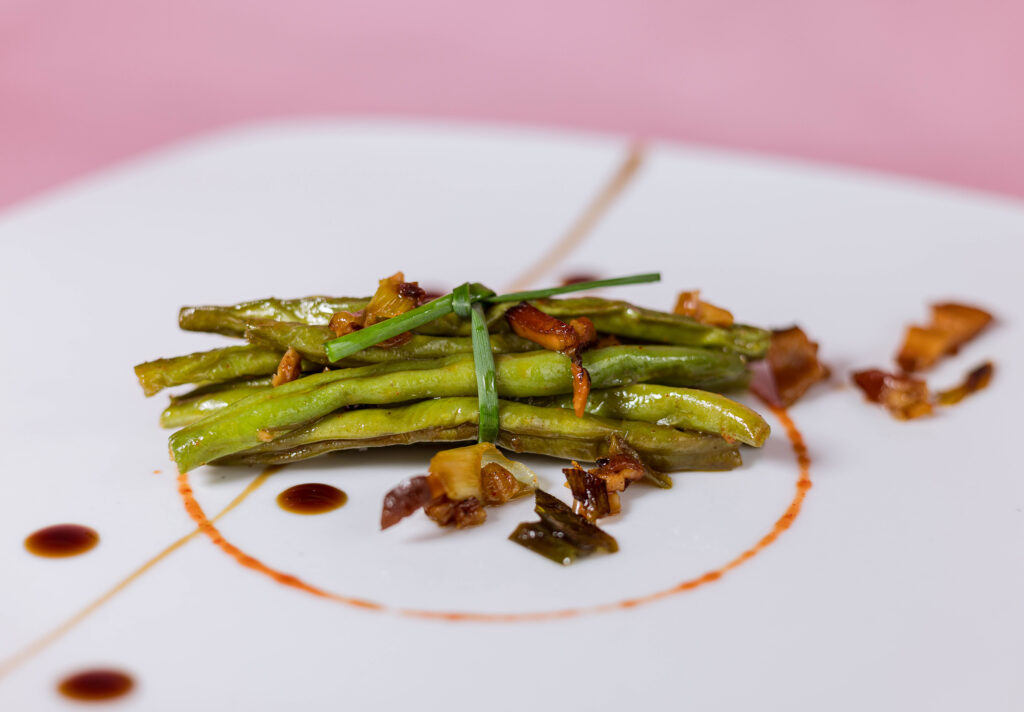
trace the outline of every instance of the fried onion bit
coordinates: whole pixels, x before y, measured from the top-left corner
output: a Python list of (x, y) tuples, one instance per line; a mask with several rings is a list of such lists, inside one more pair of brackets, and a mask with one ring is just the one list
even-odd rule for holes
[[(399, 272), (378, 282), (378, 288), (364, 309), (353, 313), (342, 311), (336, 312), (330, 320), (329, 327), (338, 337), (402, 314), (423, 303), (426, 292), (415, 282), (405, 282), (404, 272)], [(380, 348), (391, 348), (408, 342), (413, 336), (407, 331), (375, 345)]]
[(384, 500), (381, 522), (383, 528), (388, 528), (422, 507), (428, 516), (441, 526), (453, 525), (459, 529), (483, 523), (486, 518), (485, 506), (499, 505), (533, 491), (537, 478), (526, 467), (503, 456), (492, 443), (479, 443), (474, 445), (439, 451), (432, 459), (429, 473), (403, 482), (387, 493)]
[(927, 385), (923, 380), (908, 375), (892, 374), (876, 369), (871, 369), (853, 373), (853, 382), (862, 390), (869, 401), (882, 404), (896, 419), (905, 420), (926, 416), (932, 414), (932, 406)]
[(994, 372), (994, 366), (992, 362), (986, 362), (968, 372), (963, 383), (951, 389), (938, 393), (935, 400), (939, 405), (948, 406), (958, 403), (966, 397), (988, 386)]
[(595, 460), (596, 467), (586, 471), (574, 460), (571, 467), (562, 469), (573, 496), (573, 511), (591, 521), (619, 513), (621, 509), (620, 495), (631, 483), (648, 475), (647, 467), (634, 455), (621, 453)]
[(569, 357), (572, 377), (574, 413), (581, 418), (584, 414), (591, 384), (590, 375), (582, 364), (582, 352), (597, 342), (596, 330), (591, 320), (585, 317), (574, 319), (567, 323), (547, 314), (526, 302), (522, 302), (507, 311), (505, 316), (513, 331), (519, 336), (534, 342), (548, 350), (560, 352)]
[(778, 407), (788, 407), (801, 398), (812, 385), (828, 377), (829, 371), (817, 358), (818, 344), (810, 340), (801, 328), (794, 326), (787, 329), (773, 331), (771, 344), (763, 362), (754, 365), (754, 377), (750, 387), (753, 392), (771, 405)]
[(989, 312), (976, 307), (955, 303), (940, 303), (931, 306), (931, 323), (926, 326), (909, 326), (902, 345), (897, 356), (897, 362), (904, 371), (911, 372), (925, 370), (933, 366), (943, 356), (955, 353), (959, 348), (975, 337), (992, 322), (993, 318)]
[(725, 327), (730, 326), (734, 323), (734, 317), (728, 310), (700, 300), (700, 290), (682, 291), (678, 296), (674, 311), (677, 314), (690, 317), (701, 323), (713, 326)]
[(289, 348), (282, 357), (280, 361), (277, 369), (271, 380), (272, 386), (276, 387), (297, 379), (301, 376), (301, 355), (293, 348)]

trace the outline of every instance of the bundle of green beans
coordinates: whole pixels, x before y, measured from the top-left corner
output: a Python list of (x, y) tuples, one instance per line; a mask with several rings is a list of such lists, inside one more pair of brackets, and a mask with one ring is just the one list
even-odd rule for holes
[[(166, 427), (179, 429), (170, 436), (170, 451), (181, 472), (206, 464), (287, 463), (339, 450), (421, 442), (451, 442), (475, 439), (482, 420), (478, 391), (479, 352), (475, 361), (470, 321), (450, 311), (415, 327), (409, 340), (400, 346), (364, 348), (332, 362), (324, 345), (336, 336), (326, 325), (335, 312), (361, 310), (369, 299), (316, 297), (288, 300), (266, 299), (229, 306), (185, 307), (178, 320), (184, 330), (213, 332), (243, 339), (248, 343), (139, 364), (134, 370), (147, 396), (177, 385), (194, 384), (194, 390), (173, 396), (160, 421)], [(739, 444), (759, 447), (769, 434), (768, 424), (756, 412), (720, 393), (746, 387), (748, 361), (763, 357), (769, 345), (770, 333), (750, 326), (715, 327), (681, 316), (596, 297), (529, 299), (531, 305), (559, 319), (590, 318), (600, 334), (616, 336), (625, 343), (587, 351), (582, 358), (593, 385), (583, 418), (572, 413), (570, 358), (512, 334), (503, 314), (516, 302), (495, 296), (494, 303), (476, 305), (493, 357), (493, 380), (498, 402), (497, 444), (512, 450), (590, 461), (607, 455), (611, 434), (620, 434), (655, 471), (730, 469), (740, 464)], [(270, 378), (288, 348), (301, 354), (302, 377), (274, 388)], [(670, 486), (667, 476), (656, 474), (650, 478), (659, 486)]]

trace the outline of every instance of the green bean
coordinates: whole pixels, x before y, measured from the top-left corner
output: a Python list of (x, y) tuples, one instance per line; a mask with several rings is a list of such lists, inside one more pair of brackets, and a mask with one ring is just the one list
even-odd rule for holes
[[(305, 358), (312, 362), (326, 365), (328, 361), (323, 342), (335, 338), (334, 333), (326, 326), (261, 319), (249, 320), (245, 336), (251, 343), (277, 348), (283, 351), (290, 347), (295, 349)], [(427, 359), (472, 352), (472, 342), (470, 337), (442, 337), (413, 334), (409, 341), (401, 345), (387, 348), (372, 347), (361, 351), (333, 365), (349, 365), (411, 359)], [(511, 333), (503, 333), (490, 336), (492, 352), (496, 354), (522, 352), (540, 349), (538, 345)]]
[[(433, 397), (474, 395), (477, 389), (472, 355), (462, 355), (433, 360), (384, 363), (311, 375), (237, 402), (170, 436), (171, 451), (182, 472), (256, 445), (276, 432), (293, 429), (345, 406), (385, 404)], [(619, 346), (590, 351), (582, 357), (595, 388), (607, 388), (648, 381), (677, 386), (708, 388), (729, 386), (745, 375), (745, 360), (735, 354), (692, 348), (664, 346)], [(498, 395), (509, 399), (567, 394), (572, 390), (569, 358), (559, 353), (540, 351), (501, 355), (495, 359)]]
[(369, 298), (336, 298), (320, 296), (313, 296), (297, 299), (283, 299), (270, 298), (251, 301), (229, 306), (209, 306), (183, 307), (179, 313), (179, 327), (185, 330), (211, 332), (240, 337), (244, 335), (249, 319), (271, 319), (312, 324), (327, 324), (336, 311), (357, 311), (364, 308), (368, 302)]
[(217, 383), (200, 387), (180, 396), (172, 396), (170, 404), (160, 415), (160, 425), (165, 428), (179, 428), (198, 421), (215, 411), (219, 410), (237, 401), (264, 390), (268, 390), (272, 387), (270, 377)]
[[(611, 435), (620, 434), (650, 466), (662, 471), (731, 469), (741, 464), (737, 446), (718, 436), (700, 433), (684, 432), (668, 426), (590, 416), (579, 418), (566, 409), (536, 406), (502, 399), (499, 410), (500, 418), (499, 445), (518, 452), (529, 452), (571, 459), (591, 461), (607, 456)], [(219, 460), (216, 464), (266, 464), (291, 462), (338, 450), (400, 444), (474, 439), (479, 418), (478, 402), (470, 396), (432, 399), (396, 407), (366, 408), (331, 414), (312, 423), (274, 437), (271, 441)], [(661, 487), (672, 485), (663, 475), (652, 480)]]
[[(597, 416), (651, 422), (683, 429), (717, 434), (756, 447), (762, 446), (771, 431), (769, 425), (757, 412), (722, 395), (703, 390), (675, 388), (646, 383), (605, 390), (591, 390), (585, 412)], [(559, 396), (554, 398), (540, 400), (538, 404), (572, 409), (572, 396)]]
[(283, 351), (263, 346), (242, 345), (147, 362), (135, 366), (134, 370), (146, 396), (152, 396), (164, 388), (185, 384), (215, 381), (224, 381), (253, 376), (260, 376), (274, 373), (282, 356)]
[[(538, 299), (530, 302), (540, 310), (562, 319), (586, 316), (593, 321), (598, 331), (641, 341), (684, 346), (701, 346), (725, 349), (753, 358), (764, 357), (770, 340), (770, 332), (750, 326), (715, 327), (699, 323), (690, 317), (641, 308), (626, 302), (590, 297), (561, 299)], [(208, 331), (243, 337), (250, 319), (271, 319), (325, 325), (335, 311), (355, 311), (364, 307), (368, 299), (316, 297), (289, 300), (267, 299), (232, 306), (184, 307), (179, 314), (179, 325), (185, 330)], [(418, 334), (450, 336), (469, 336), (469, 322), (450, 314), (415, 330)], [(513, 303), (499, 303), (488, 306), (484, 313), (491, 333), (507, 332), (509, 328), (503, 316)]]
[(565, 319), (585, 316), (591, 319), (598, 331), (643, 341), (685, 346), (700, 346), (722, 348), (753, 358), (762, 358), (769, 347), (771, 333), (765, 330), (745, 325), (725, 327), (708, 326), (686, 316), (642, 308), (623, 301), (613, 301), (592, 297), (538, 300), (533, 305), (548, 314)]

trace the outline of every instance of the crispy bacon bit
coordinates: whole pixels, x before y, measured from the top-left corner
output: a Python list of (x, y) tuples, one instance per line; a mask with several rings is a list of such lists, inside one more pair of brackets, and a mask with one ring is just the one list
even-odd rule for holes
[(905, 420), (931, 415), (932, 411), (928, 388), (924, 381), (910, 376), (887, 373), (876, 369), (872, 369), (853, 373), (853, 381), (864, 393), (868, 400), (882, 404), (896, 419)]
[(424, 506), (425, 513), (442, 527), (453, 525), (458, 529), (481, 524), (486, 520), (486, 511), (476, 497), (457, 501), (449, 499), (446, 495)]
[(722, 327), (731, 326), (734, 322), (733, 315), (729, 311), (709, 303), (701, 301), (699, 297), (700, 290), (682, 291), (678, 296), (674, 311), (678, 315), (688, 316), (703, 324)]
[(904, 371), (911, 372), (924, 370), (930, 368), (943, 356), (954, 353), (963, 345), (978, 335), (993, 319), (991, 314), (979, 308), (955, 303), (933, 304), (931, 308), (932, 314), (931, 323), (927, 326), (912, 326), (908, 328), (904, 341), (897, 356), (897, 362)]
[(798, 400), (813, 384), (828, 377), (828, 370), (817, 358), (818, 345), (810, 340), (799, 327), (794, 326), (787, 329), (774, 331), (770, 347), (763, 363), (756, 364), (750, 390), (770, 404), (779, 407), (788, 407)]
[(519, 336), (534, 342), (549, 350), (561, 352), (569, 357), (572, 371), (573, 403), (575, 414), (579, 417), (583, 417), (590, 389), (590, 376), (582, 364), (582, 351), (596, 341), (596, 330), (592, 322), (584, 317), (572, 320), (569, 324), (547, 314), (525, 302), (522, 302), (506, 312), (506, 318), (514, 332)]
[(443, 495), (443, 488), (437, 480), (428, 476), (415, 476), (404, 481), (385, 494), (381, 517), (381, 529), (387, 529)]
[(332, 317), (329, 323), (329, 327), (338, 338), (352, 332), (363, 328), (363, 321), (365, 317), (365, 310), (359, 310), (358, 312), (352, 313), (345, 311), (336, 312)]
[(481, 469), (481, 486), (485, 505), (500, 505), (523, 493), (523, 487), (510, 471), (496, 463), (489, 463)]
[(947, 406), (957, 404), (967, 396), (987, 387), (994, 372), (994, 365), (990, 362), (985, 362), (968, 373), (963, 383), (951, 389), (938, 393), (936, 400), (939, 405)]
[(301, 355), (294, 348), (289, 348), (284, 354), (272, 379), (272, 386), (276, 387), (297, 379), (301, 374)]

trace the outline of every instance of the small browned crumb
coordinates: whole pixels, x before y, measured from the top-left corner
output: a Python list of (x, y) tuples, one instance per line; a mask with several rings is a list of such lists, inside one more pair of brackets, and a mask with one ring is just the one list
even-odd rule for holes
[(427, 516), (443, 527), (453, 525), (458, 529), (481, 524), (486, 520), (486, 511), (478, 500), (472, 497), (464, 500), (455, 501), (450, 499), (445, 495), (425, 506), (424, 510)]
[(802, 397), (811, 386), (828, 377), (828, 369), (817, 359), (818, 344), (811, 341), (799, 327), (794, 326), (787, 329), (773, 331), (771, 344), (763, 364), (751, 384), (751, 390), (768, 403), (777, 407), (788, 407)]
[(295, 380), (301, 376), (301, 355), (294, 348), (289, 348), (285, 353), (280, 361), (276, 372), (272, 378), (272, 386), (276, 387)]
[(933, 410), (927, 385), (923, 380), (906, 375), (891, 374), (875, 369), (853, 373), (853, 382), (862, 390), (869, 401), (880, 403), (897, 419), (908, 420), (930, 415)]
[(679, 294), (673, 313), (690, 317), (703, 324), (723, 327), (733, 325), (734, 319), (732, 313), (727, 310), (706, 302), (700, 301), (700, 290), (684, 291)]
[(924, 370), (932, 367), (943, 356), (955, 353), (963, 345), (975, 337), (992, 322), (993, 318), (989, 312), (972, 306), (954, 303), (940, 303), (931, 306), (931, 323), (926, 326), (909, 326), (896, 360), (903, 371), (912, 372)]
[(268, 442), (272, 441), (274, 437), (272, 432), (266, 429), (259, 429), (257, 432), (257, 438), (262, 442)]
[(603, 348), (611, 346), (620, 345), (623, 343), (615, 334), (604, 334), (599, 337), (595, 344), (595, 348)]

